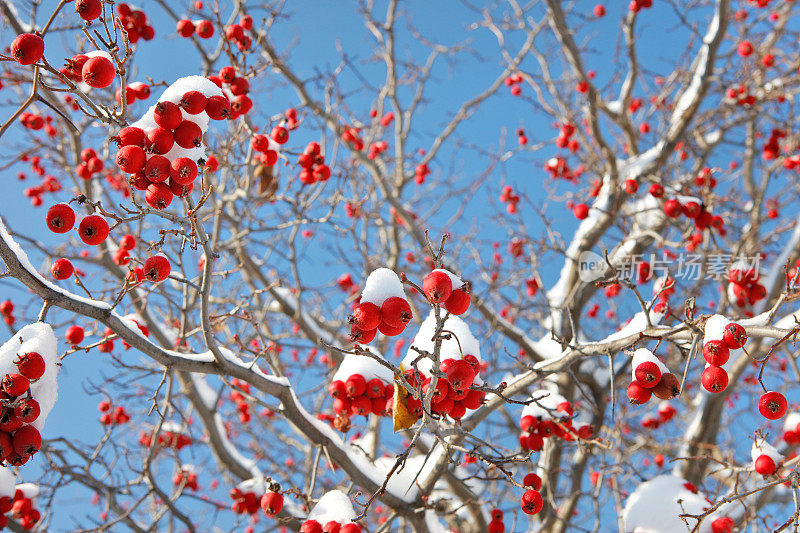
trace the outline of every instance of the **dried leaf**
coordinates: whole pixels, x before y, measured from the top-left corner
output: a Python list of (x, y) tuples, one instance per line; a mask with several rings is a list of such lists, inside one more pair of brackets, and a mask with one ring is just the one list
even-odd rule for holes
[(278, 181), (274, 176), (272, 166), (266, 166), (258, 164), (255, 170), (255, 177), (259, 180), (258, 191), (260, 196), (264, 197), (268, 200), (274, 199), (278, 186)]
[[(410, 428), (416, 423), (417, 418), (408, 411), (406, 402), (410, 394), (400, 383), (396, 378), (394, 384), (394, 394), (392, 407), (394, 430), (396, 432)], [(401, 371), (402, 373), (402, 364)]]

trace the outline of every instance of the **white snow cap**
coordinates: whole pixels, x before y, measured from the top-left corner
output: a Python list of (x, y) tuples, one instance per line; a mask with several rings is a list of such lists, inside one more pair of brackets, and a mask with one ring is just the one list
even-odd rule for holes
[(657, 365), (662, 374), (671, 373), (663, 362), (662, 362), (649, 350), (645, 348), (640, 348), (634, 351), (631, 367), (631, 372), (632, 380), (636, 381), (635, 371), (639, 364), (649, 361), (653, 362)]
[[(222, 90), (213, 82), (203, 76), (186, 76), (178, 79), (167, 88), (159, 98), (158, 102), (168, 101), (178, 104), (185, 93), (191, 91), (197, 91), (209, 98), (213, 96), (223, 96)], [(177, 158), (186, 157), (195, 161), (206, 158), (206, 152), (205, 141), (198, 147), (186, 149), (181, 147), (176, 143), (168, 153), (163, 155), (171, 161)], [(211, 119), (205, 111), (192, 115), (181, 109), (183, 119), (196, 123), (203, 132), (204, 139)], [(151, 106), (139, 120), (131, 125), (143, 129), (145, 133), (157, 127), (154, 117), (155, 106)]]
[(323, 495), (308, 516), (308, 520), (315, 520), (324, 526), (327, 522), (334, 521), (343, 524), (350, 522), (357, 516), (353, 509), (352, 503), (345, 493), (339, 490), (332, 490)]
[(797, 428), (800, 423), (800, 413), (795, 412), (791, 412), (786, 415), (784, 421), (783, 431), (797, 431)]
[(266, 492), (266, 486), (263, 479), (250, 478), (239, 483), (235, 486), (243, 493), (253, 493), (260, 496)]
[[(453, 359), (462, 359), (464, 355), (474, 355), (480, 362), (481, 358), (478, 341), (471, 333), (466, 323), (457, 316), (451, 315), (445, 319), (443, 330), (451, 333), (450, 338), (442, 341), (440, 353), (440, 360)], [(432, 353), (434, 352), (434, 343), (432, 339), (437, 329), (435, 311), (431, 310), (430, 314), (421, 325), (410, 345), (407, 354), (402, 363), (404, 369), (412, 369), (411, 363), (420, 356), (412, 347)], [(425, 358), (417, 362), (419, 372), (429, 376), (433, 363), (431, 359)]]
[(40, 490), (38, 485), (31, 483), (23, 483), (15, 486), (15, 490), (19, 490), (23, 493), (24, 497), (28, 498), (32, 500), (38, 497)]
[[(531, 393), (531, 398), (538, 400), (527, 405), (522, 410), (521, 418), (528, 415), (544, 419), (550, 419), (554, 418), (557, 406), (562, 403), (567, 402), (566, 398), (557, 392), (544, 389), (540, 389)], [(561, 413), (562, 416), (566, 416), (567, 413)]]
[(172, 421), (167, 420), (163, 422), (161, 426), (161, 432), (171, 432), (171, 433), (187, 435), (188, 437), (188, 433), (184, 426), (179, 423)]
[(365, 282), (361, 297), (361, 302), (367, 302), (372, 303), (379, 307), (390, 297), (400, 297), (407, 300), (402, 283), (395, 272), (387, 268), (382, 267), (375, 270), (370, 273)]
[[(391, 370), (370, 357), (361, 355), (347, 354), (334, 375), (331, 381), (346, 381), (348, 377), (354, 374), (361, 374), (367, 382), (374, 378), (378, 378), (387, 383), (393, 383), (393, 374)], [(383, 359), (380, 353), (376, 350), (370, 347), (366, 347), (366, 350)]]
[(759, 456), (766, 455), (773, 459), (773, 460), (777, 466), (784, 459), (783, 455), (779, 453), (777, 449), (764, 440), (758, 440), (753, 442), (751, 449), (751, 458), (754, 464)]
[(34, 351), (41, 355), (45, 363), (45, 371), (41, 378), (30, 385), (31, 396), (40, 404), (40, 415), (31, 425), (42, 433), (47, 416), (54, 406), (58, 396), (57, 374), (60, 368), (57, 350), (57, 340), (54, 332), (50, 325), (42, 322), (38, 322), (24, 327), (0, 348), (0, 378), (9, 373), (16, 373), (18, 369), (14, 362), (19, 355)]
[[(703, 496), (694, 493), (685, 487), (686, 481), (680, 477), (669, 475), (662, 475), (640, 484), (627, 499), (623, 512), (624, 531), (638, 533), (673, 533), (687, 530), (686, 523), (678, 516), (685, 513), (692, 514), (701, 514), (704, 509), (710, 506)], [(711, 520), (704, 520), (697, 531), (701, 533), (711, 533)]]
[(439, 268), (432, 271), (433, 272), (442, 272), (446, 274), (450, 278), (452, 285), (453, 290), (461, 288), (464, 284), (463, 280), (458, 276), (448, 270)]

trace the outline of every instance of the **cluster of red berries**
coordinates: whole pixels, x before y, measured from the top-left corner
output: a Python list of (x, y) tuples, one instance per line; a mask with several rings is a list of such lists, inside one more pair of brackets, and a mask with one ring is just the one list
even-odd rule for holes
[[(157, 444), (163, 448), (172, 448), (179, 450), (186, 446), (191, 444), (191, 438), (179, 429), (171, 429), (171, 427), (164, 428), (168, 423), (164, 423), (157, 439)], [(147, 447), (151, 446), (153, 442), (153, 432), (140, 432), (138, 441), (140, 445)]]
[(104, 425), (119, 425), (127, 423), (131, 420), (130, 416), (123, 406), (117, 406), (112, 410), (112, 406), (110, 402), (105, 399), (98, 404), (98, 410), (102, 413), (99, 419), (100, 423)]
[(299, 533), (362, 533), (362, 528), (357, 524), (352, 522), (342, 523), (334, 521), (330, 521), (323, 525), (315, 520), (311, 519), (305, 521), (301, 526)]
[(506, 211), (510, 214), (516, 213), (517, 209), (517, 205), (520, 201), (520, 197), (514, 193), (512, 186), (506, 184), (502, 190), (499, 199), (501, 202), (506, 203)]
[[(237, 390), (233, 390), (230, 394), (230, 399), (236, 404), (237, 410), (239, 413), (239, 421), (244, 424), (250, 423), (251, 418), (250, 407), (242, 393)], [(233, 378), (231, 381), (231, 385), (240, 389), (246, 394), (250, 394), (250, 384), (237, 378)]]
[(779, 129), (773, 129), (768, 140), (763, 147), (762, 156), (764, 160), (772, 160), (777, 158), (780, 154), (780, 148), (779, 141), (786, 136), (786, 132)]
[[(41, 164), (41, 158), (37, 156), (30, 158), (24, 153), (19, 159), (24, 162), (30, 161), (31, 165), (31, 169), (36, 175), (44, 177), (42, 181), (39, 185), (25, 188), (24, 195), (30, 198), (33, 206), (39, 206), (43, 204), (42, 196), (46, 193), (52, 193), (62, 190), (61, 182), (55, 177), (46, 173), (46, 171)], [(18, 179), (25, 180), (26, 178), (25, 174), (21, 172), (18, 175)]]
[(702, 352), (707, 364), (701, 376), (702, 385), (708, 392), (719, 393), (725, 390), (728, 384), (728, 374), (722, 366), (729, 360), (730, 350), (739, 349), (746, 343), (747, 337), (745, 329), (739, 324), (731, 322), (724, 327), (722, 339), (709, 339), (705, 341)]
[(545, 163), (544, 168), (550, 175), (552, 179), (556, 179), (560, 178), (569, 181), (576, 182), (581, 172), (573, 172), (570, 168), (565, 158), (560, 156), (556, 156), (551, 158)]
[(631, 0), (629, 6), (629, 10), (637, 14), (640, 10), (645, 9), (652, 7), (652, 0)]
[(634, 352), (632, 365), (633, 373), (632, 380), (627, 389), (627, 393), (630, 403), (640, 405), (647, 403), (653, 395), (663, 400), (668, 400), (677, 396), (680, 392), (680, 384), (676, 376), (670, 372), (667, 368), (653, 353), (641, 347)]
[(0, 455), (4, 461), (15, 466), (23, 465), (41, 448), (42, 440), (39, 431), (31, 425), (40, 417), (40, 405), (31, 395), (30, 389), (31, 383), (41, 378), (45, 371), (45, 360), (38, 352), (28, 352), (18, 356), (14, 363), (19, 371), (6, 374), (0, 383), (2, 402), (2, 414), (0, 414)]
[(104, 167), (104, 163), (97, 155), (94, 149), (90, 148), (86, 148), (81, 151), (80, 155), (81, 163), (78, 164), (76, 168), (76, 174), (82, 179), (87, 180), (91, 179), (94, 175), (101, 172)]
[(117, 14), (120, 24), (115, 21), (115, 25), (127, 31), (129, 43), (136, 44), (140, 38), (149, 41), (155, 36), (154, 28), (149, 24), (148, 18), (144, 12), (138, 9), (134, 9), (125, 2), (117, 4)]
[[(585, 423), (575, 426), (573, 421), (574, 411), (570, 401), (558, 401), (555, 407), (555, 412), (548, 411), (546, 416), (541, 408), (535, 409), (536, 414), (528, 414), (529, 409), (524, 410), (520, 420), (521, 433), (519, 437), (519, 444), (523, 450), (535, 452), (541, 451), (544, 446), (545, 439), (556, 437), (569, 442), (575, 439), (575, 435), (582, 440), (590, 439), (594, 433), (594, 426)], [(561, 417), (556, 415), (562, 413)]]
[[(484, 402), (485, 392), (472, 388), (473, 383), (477, 384), (480, 372), (486, 369), (486, 364), (479, 361), (474, 355), (465, 354), (462, 359), (446, 358), (440, 364), (439, 370), (445, 375), (437, 379), (436, 386), (431, 397), (431, 409), (434, 414), (448, 416), (454, 420), (461, 420), (468, 410), (478, 409)], [(417, 418), (421, 418), (423, 413), (422, 400), (411, 396), (406, 399), (406, 408), (409, 413)], [(413, 370), (408, 370), (405, 374), (406, 379), (413, 388), (417, 389), (420, 384)], [(426, 395), (433, 381), (430, 376), (421, 375), (421, 392)]]
[(753, 305), (767, 297), (765, 286), (759, 283), (760, 275), (757, 269), (751, 268), (739, 268), (736, 264), (729, 270), (728, 277), (729, 282), (728, 289), (728, 293), (731, 301), (740, 308), (745, 308)]
[(556, 139), (555, 143), (558, 148), (566, 148), (575, 153), (581, 147), (578, 141), (572, 137), (575, 131), (575, 127), (569, 123), (565, 123), (560, 126), (559, 136)]
[(280, 486), (276, 483), (272, 483), (271, 485), (261, 498), (260, 505), (263, 511), (267, 516), (272, 517), (280, 513), (283, 508), (284, 498), (280, 492)]
[(194, 470), (194, 468), (188, 465), (183, 465), (175, 474), (173, 478), (173, 485), (177, 487), (182, 486), (193, 491), (199, 490), (197, 473)]
[(49, 115), (43, 116), (29, 112), (23, 112), (19, 118), (21, 125), (27, 129), (37, 131), (44, 128), (46, 134), (50, 137), (54, 137), (58, 134), (58, 130), (52, 125), (53, 118)]
[(512, 75), (507, 76), (504, 80), (504, 84), (510, 89), (510, 93), (515, 96), (519, 96), (522, 91), (521, 85), (523, 78), (520, 72)]
[(351, 144), (353, 149), (357, 151), (363, 150), (364, 146), (364, 142), (360, 135), (360, 128), (357, 128), (348, 126), (344, 128), (341, 138), (345, 142)]
[(119, 240), (118, 247), (113, 256), (114, 263), (120, 266), (124, 266), (130, 263), (130, 252), (136, 247), (136, 238), (130, 234), (126, 234)]
[(416, 184), (420, 184), (424, 183), (425, 179), (430, 173), (430, 169), (426, 163), (419, 163), (415, 168), (415, 172), (414, 181)]
[(212, 119), (217, 120), (224, 118), (234, 120), (239, 117), (248, 113), (252, 108), (253, 104), (248, 95), (250, 91), (250, 85), (246, 78), (237, 75), (233, 66), (227, 66), (221, 68), (217, 76), (209, 76), (208, 79), (217, 85), (227, 95), (226, 90), (232, 96), (229, 106), (222, 106), (220, 101), (215, 101), (216, 107), (212, 106), (212, 110), (206, 109), (206, 111)]
[[(151, 94), (151, 89), (148, 84), (141, 82), (134, 82), (127, 85), (125, 89), (125, 96), (127, 105), (132, 105), (138, 100), (147, 100)], [(118, 88), (115, 92), (115, 100), (121, 104), (121, 88)]]
[(93, 88), (106, 88), (112, 84), (116, 74), (116, 71), (110, 55), (105, 52), (95, 51), (84, 54), (79, 54), (74, 56), (66, 61), (66, 65), (59, 71), (66, 77), (74, 82), (82, 82)]
[(6, 300), (0, 303), (0, 315), (2, 315), (4, 321), (8, 326), (13, 326), (16, 320), (16, 319), (13, 313), (15, 308), (14, 304), (10, 300)]
[[(96, 215), (88, 215), (81, 220), (78, 229), (79, 236), (84, 243), (88, 245), (97, 245), (101, 243), (108, 237), (109, 231), (109, 227), (106, 221), (102, 216)], [(69, 231), (74, 227), (75, 221), (75, 214), (72, 208), (68, 204), (60, 203), (50, 207), (46, 215), (46, 223), (49, 229), (55, 233), (65, 233)]]
[(10, 48), (11, 55), (16, 61), (22, 65), (31, 65), (37, 62), (43, 57), (44, 51), (44, 41), (39, 35), (32, 33), (24, 33), (17, 36), (12, 42)]
[(32, 530), (41, 517), (40, 513), (33, 505), (32, 499), (26, 496), (22, 490), (16, 489), (13, 499), (7, 496), (0, 497), (0, 529), (5, 528), (8, 524), (8, 514), (16, 520), (18, 520), (20, 525), (27, 530)]
[(195, 34), (202, 39), (208, 39), (214, 36), (215, 31), (213, 22), (209, 20), (192, 21), (187, 19), (180, 19), (176, 25), (176, 29), (179, 35), (184, 38), (188, 38)]
[(427, 274), (424, 279), (422, 287), (425, 295), (430, 303), (435, 304), (441, 304), (451, 315), (461, 315), (467, 311), (470, 305), (470, 297), (464, 286), (455, 287), (454, 282), (461, 282), (457, 277), (448, 271), (443, 269), (436, 269)]
[(225, 35), (229, 41), (235, 43), (240, 51), (245, 51), (249, 50), (252, 43), (250, 36), (246, 33), (253, 29), (253, 21), (252, 17), (248, 15), (244, 15), (240, 20), (239, 23), (232, 24), (226, 28)]
[(351, 375), (344, 381), (338, 379), (331, 382), (328, 388), (329, 393), (333, 400), (333, 410), (337, 415), (350, 416), (358, 415), (367, 417), (370, 413), (380, 416), (387, 415), (387, 402), (394, 396), (394, 386), (376, 377), (368, 380), (361, 374), (356, 373)]
[(325, 182), (330, 178), (331, 172), (330, 168), (325, 163), (325, 159), (321, 152), (320, 145), (316, 142), (310, 142), (305, 148), (302, 154), (298, 158), (298, 164), (302, 169), (299, 176), (300, 181), (305, 185), (309, 185), (318, 182)]
[(782, 438), (788, 445), (795, 445), (800, 444), (800, 417), (796, 412), (788, 416), (784, 424), (784, 430)]
[(388, 149), (388, 143), (385, 141), (378, 141), (370, 144), (367, 155), (368, 159), (374, 159), (382, 153)]
[(669, 422), (674, 417), (677, 412), (675, 408), (667, 401), (662, 401), (659, 405), (657, 412), (657, 415), (653, 415), (649, 414), (644, 416), (641, 422), (642, 427), (650, 429), (657, 429), (663, 424)]
[(260, 505), (259, 499), (254, 492), (244, 490), (238, 487), (234, 487), (230, 491), (229, 495), (234, 502), (231, 506), (232, 511), (237, 514), (248, 514), (253, 515), (258, 512)]

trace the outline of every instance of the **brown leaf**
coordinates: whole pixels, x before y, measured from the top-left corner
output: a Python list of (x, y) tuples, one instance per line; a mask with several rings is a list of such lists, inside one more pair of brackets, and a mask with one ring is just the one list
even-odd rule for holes
[(273, 200), (275, 197), (275, 193), (278, 188), (278, 181), (273, 174), (273, 167), (258, 164), (255, 170), (255, 177), (259, 180), (258, 187), (259, 195), (268, 200)]
[(406, 389), (396, 380), (394, 382), (394, 394), (392, 408), (392, 414), (394, 427), (394, 431), (398, 432), (412, 427), (418, 419), (408, 411), (406, 401), (410, 395)]

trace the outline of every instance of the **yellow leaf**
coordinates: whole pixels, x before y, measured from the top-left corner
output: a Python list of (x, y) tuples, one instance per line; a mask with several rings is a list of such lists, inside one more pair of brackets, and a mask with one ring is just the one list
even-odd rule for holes
[[(393, 416), (394, 431), (398, 432), (412, 427), (418, 419), (408, 411), (406, 402), (410, 394), (395, 377), (394, 388), (393, 406), (392, 410)], [(400, 370), (402, 374), (402, 364)]]

